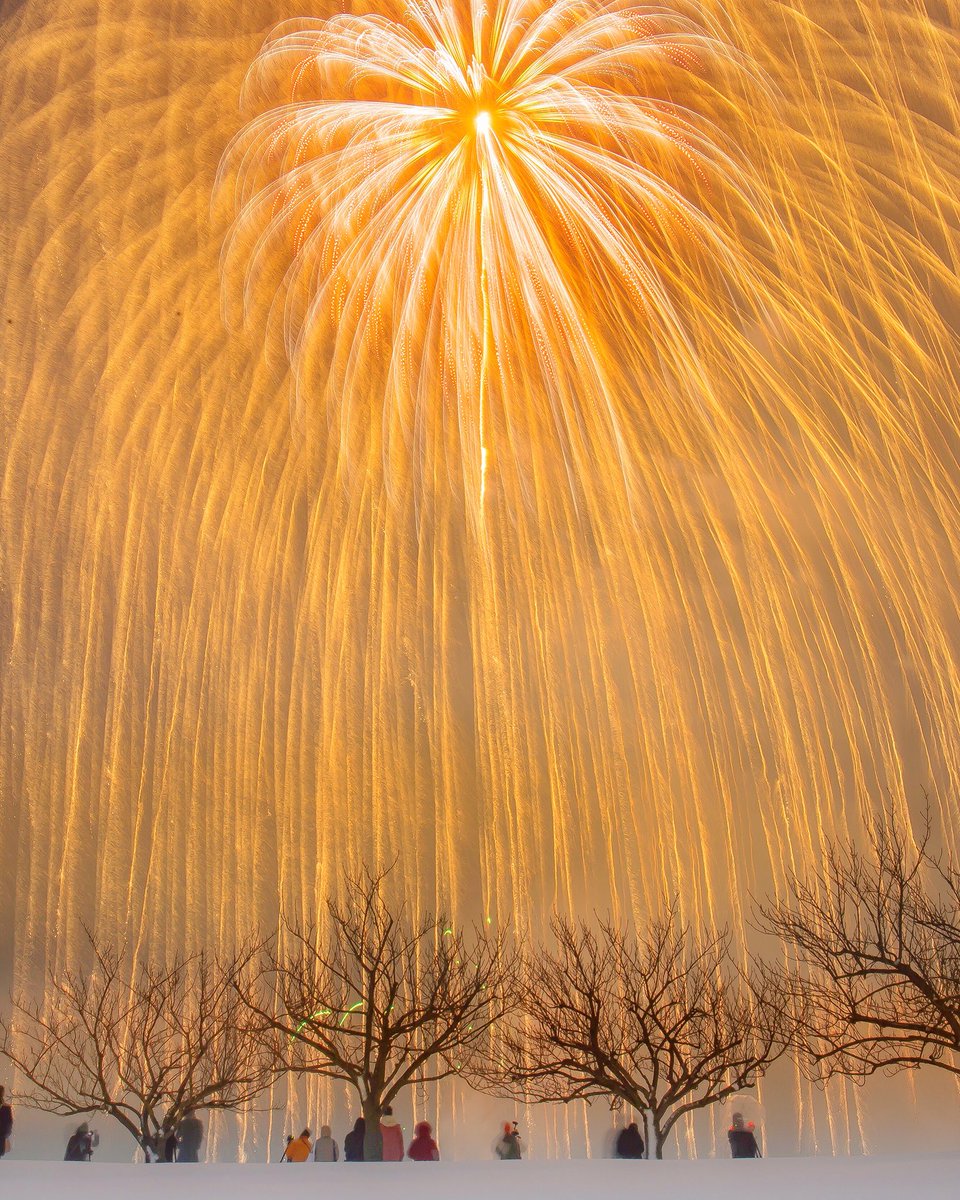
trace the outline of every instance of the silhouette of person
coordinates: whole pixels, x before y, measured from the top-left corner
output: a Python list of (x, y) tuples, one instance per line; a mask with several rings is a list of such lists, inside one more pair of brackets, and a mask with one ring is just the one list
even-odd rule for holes
[(89, 1125), (84, 1121), (69, 1139), (64, 1157), (66, 1161), (91, 1161), (94, 1149), (99, 1145), (99, 1137), (98, 1133), (89, 1129)]
[(310, 1158), (313, 1147), (309, 1128), (305, 1128), (297, 1138), (291, 1138), (288, 1142), (283, 1156), (287, 1162), (298, 1163), (306, 1162)]
[(432, 1135), (432, 1127), (428, 1122), (422, 1121), (416, 1125), (415, 1136), (408, 1149), (408, 1156), (411, 1160), (420, 1162), (439, 1161), (440, 1156), (438, 1146)]
[(645, 1144), (636, 1122), (632, 1122), (619, 1133), (616, 1143), (616, 1157), (624, 1159), (643, 1159), (645, 1150)]
[(199, 1154), (204, 1134), (204, 1126), (194, 1112), (188, 1112), (180, 1124), (177, 1131), (179, 1146), (177, 1158), (180, 1163), (189, 1162), (195, 1163), (199, 1161)]
[(380, 1130), (382, 1138), (382, 1153), (383, 1161), (402, 1161), (404, 1154), (404, 1142), (403, 1129), (399, 1123), (393, 1116), (392, 1107), (388, 1106), (384, 1108), (380, 1124)]
[(520, 1160), (522, 1157), (520, 1141), (520, 1136), (517, 1129), (517, 1123), (505, 1122), (503, 1126), (503, 1132), (501, 1137), (495, 1145), (495, 1151), (499, 1159), (503, 1161), (512, 1160)]
[(734, 1112), (731, 1127), (728, 1133), (728, 1139), (731, 1149), (731, 1154), (734, 1159), (753, 1158), (761, 1158), (761, 1153), (754, 1132), (753, 1122), (745, 1124), (743, 1116), (740, 1112)]
[(0, 1159), (9, 1151), (9, 1142), (12, 1134), (14, 1123), (12, 1106), (5, 1099), (5, 1088), (0, 1085)]
[(339, 1158), (339, 1149), (331, 1134), (331, 1126), (322, 1124), (320, 1136), (315, 1142), (314, 1157), (315, 1162), (336, 1162)]
[(363, 1117), (358, 1117), (352, 1131), (346, 1135), (344, 1142), (344, 1161), (349, 1162), (364, 1162), (364, 1142), (366, 1127), (366, 1123)]

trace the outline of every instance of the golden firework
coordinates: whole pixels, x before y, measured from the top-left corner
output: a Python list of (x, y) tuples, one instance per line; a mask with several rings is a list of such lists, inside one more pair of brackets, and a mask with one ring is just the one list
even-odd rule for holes
[[(817, 858), (826, 836), (862, 827), (861, 809), (931, 788), (949, 834), (960, 829), (959, 421), (960, 19), (956, 3), (709, 0), (701, 6), (543, 5), (361, 9), (324, 21), (305, 20), (298, 1), (23, 0), (2, 17), (3, 410), (0, 431), (0, 791), (17, 982), (75, 951), (61, 932), (82, 916), (150, 946), (208, 943), (336, 886), (342, 865), (399, 858), (412, 897), (491, 915), (614, 906), (638, 916), (666, 890), (691, 920), (741, 916), (742, 898)], [(860, 1144), (835, 1104), (829, 1131), (835, 1147)], [(234, 220), (222, 267), (232, 332), (221, 321), (221, 247)]]
[(326, 449), (342, 466), (382, 457), (388, 484), (410, 476), (418, 488), (443, 465), (449, 486), (463, 491), (476, 524), (491, 454), (501, 486), (517, 505), (532, 509), (536, 459), (543, 453), (566, 464), (564, 485), (578, 495), (600, 462), (618, 473), (629, 498), (639, 481), (632, 457), (643, 451), (637, 398), (650, 379), (699, 398), (710, 384), (693, 335), (703, 287), (736, 297), (741, 320), (753, 315), (763, 272), (742, 245), (749, 230), (762, 238), (772, 213), (712, 115), (719, 83), (745, 74), (743, 60), (716, 30), (673, 11), (623, 2), (541, 1), (484, 6), (433, 2), (281, 25), (264, 46), (247, 82), (247, 95), (284, 98), (251, 122), (225, 155), (221, 176), (234, 182), (240, 214), (225, 256), (228, 279), (249, 265), (244, 300), (248, 311), (264, 299), (264, 279), (280, 272), (287, 351), (298, 372), (303, 406), (323, 411)]

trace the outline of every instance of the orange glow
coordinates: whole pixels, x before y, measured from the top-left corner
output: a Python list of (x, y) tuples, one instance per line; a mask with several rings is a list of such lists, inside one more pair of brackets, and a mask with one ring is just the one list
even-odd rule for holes
[[(944, 830), (960, 832), (960, 348), (959, 36), (924, 0), (733, 0), (629, 6), (612, 0), (360, 0), (347, 13), (289, 1), (23, 0), (1, 18), (2, 419), (0, 423), (0, 812), (16, 814), (7, 843), (16, 983), (74, 952), (63, 932), (81, 918), (140, 947), (206, 944), (337, 887), (343, 868), (397, 859), (414, 903), (505, 917), (613, 908), (640, 918), (666, 894), (690, 918), (742, 923), (745, 900), (819, 857), (825, 837), (858, 832), (889, 792), (904, 807), (928, 787)], [(858, 1145), (855, 1113), (831, 1112), (830, 1146)]]

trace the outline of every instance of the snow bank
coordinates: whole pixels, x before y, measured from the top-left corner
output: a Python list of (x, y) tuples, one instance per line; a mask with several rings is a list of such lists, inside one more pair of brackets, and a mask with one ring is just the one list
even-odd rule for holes
[(276, 1197), (302, 1200), (522, 1200), (639, 1200), (849, 1200), (936, 1200), (960, 1196), (960, 1154), (892, 1157), (767, 1159), (756, 1161), (705, 1160), (637, 1163), (597, 1160), (415, 1164), (260, 1164), (140, 1165), (105, 1163), (77, 1164), (0, 1160), (0, 1195), (5, 1200), (162, 1200), (257, 1200)]

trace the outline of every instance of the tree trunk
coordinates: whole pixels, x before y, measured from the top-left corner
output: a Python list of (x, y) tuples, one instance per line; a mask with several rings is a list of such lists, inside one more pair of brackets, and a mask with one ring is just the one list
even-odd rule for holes
[(663, 1159), (663, 1150), (666, 1140), (669, 1135), (669, 1131), (663, 1132), (658, 1122), (654, 1121), (653, 1128), (653, 1135), (654, 1155), (657, 1160)]
[(365, 1123), (364, 1148), (364, 1160), (370, 1162), (378, 1162), (383, 1161), (383, 1141), (380, 1129), (380, 1120), (382, 1112), (382, 1106), (379, 1097), (366, 1097), (362, 1103), (362, 1110)]
[(657, 1131), (655, 1115), (651, 1109), (641, 1107), (640, 1112), (643, 1123), (644, 1151), (644, 1157), (649, 1160), (653, 1155), (653, 1150), (655, 1142), (659, 1136)]
[(151, 1145), (149, 1127), (149, 1120), (146, 1112), (141, 1112), (139, 1117), (140, 1123), (140, 1129), (138, 1141), (141, 1149), (144, 1155), (144, 1161), (149, 1164), (152, 1160), (151, 1151)]

